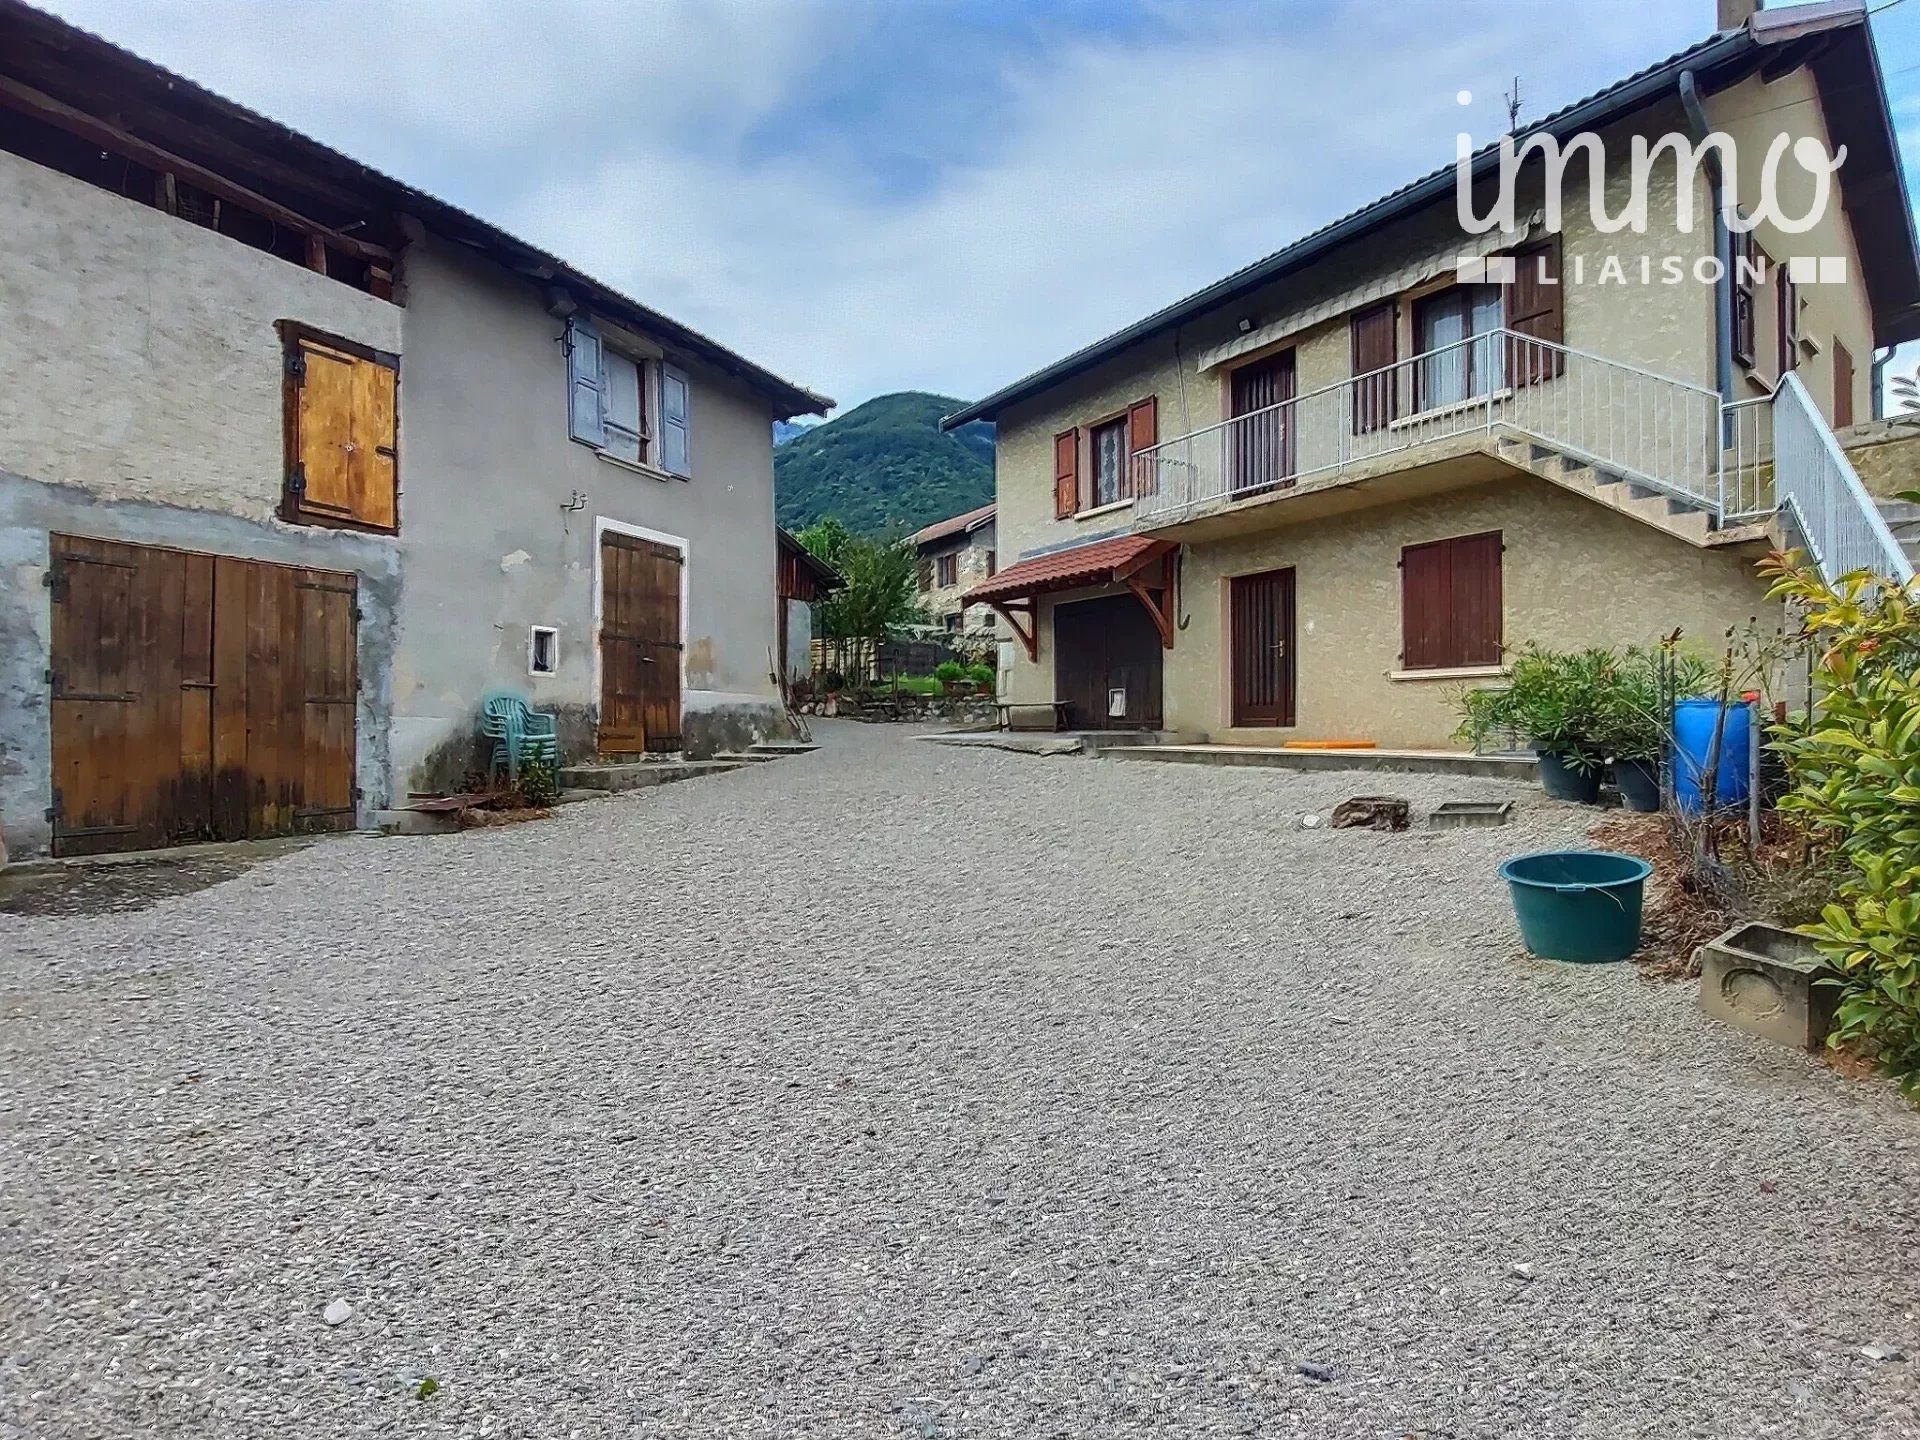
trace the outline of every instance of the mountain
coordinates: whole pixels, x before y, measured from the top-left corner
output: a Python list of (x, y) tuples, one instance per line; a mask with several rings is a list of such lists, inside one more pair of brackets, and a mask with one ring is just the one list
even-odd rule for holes
[(950, 434), (938, 430), (939, 417), (963, 407), (960, 400), (919, 391), (880, 396), (777, 445), (774, 454), (777, 519), (792, 530), (833, 515), (858, 535), (909, 531), (989, 502), (994, 498), (993, 456), (994, 430), (988, 422), (973, 422)]

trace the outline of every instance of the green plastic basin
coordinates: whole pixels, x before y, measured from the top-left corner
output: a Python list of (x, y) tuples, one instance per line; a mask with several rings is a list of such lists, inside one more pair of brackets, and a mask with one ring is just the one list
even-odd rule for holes
[(1603, 963), (1624, 960), (1640, 946), (1644, 882), (1653, 867), (1638, 857), (1602, 851), (1551, 851), (1516, 856), (1503, 863), (1500, 873), (1508, 882), (1523, 941), (1530, 952), (1539, 958), (1578, 963)]

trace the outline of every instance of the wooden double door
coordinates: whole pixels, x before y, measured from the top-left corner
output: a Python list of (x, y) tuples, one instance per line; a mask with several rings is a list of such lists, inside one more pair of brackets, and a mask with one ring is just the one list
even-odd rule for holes
[(604, 754), (677, 752), (682, 746), (682, 588), (685, 554), (676, 546), (610, 531), (602, 533), (599, 558), (602, 592), (600, 637), (601, 683), (598, 748)]
[(1230, 578), (1228, 591), (1230, 719), (1234, 727), (1287, 727), (1295, 724), (1296, 686), (1295, 632), (1296, 628), (1295, 573), (1292, 567)]
[(1068, 725), (1085, 729), (1158, 729), (1162, 722), (1163, 645), (1158, 631), (1139, 599), (1128, 594), (1055, 605), (1053, 612), (1056, 696), (1069, 705)]
[(349, 574), (56, 534), (50, 543), (53, 837), (55, 854), (72, 855), (351, 828), (356, 818), (357, 581)]

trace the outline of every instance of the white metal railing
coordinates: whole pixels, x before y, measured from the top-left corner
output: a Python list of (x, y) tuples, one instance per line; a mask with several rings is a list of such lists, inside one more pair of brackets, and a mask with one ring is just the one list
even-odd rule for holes
[(1720, 399), (1709, 390), (1505, 329), (1443, 347), (1161, 443), (1132, 457), (1136, 529), (1153, 528), (1455, 436), (1502, 431), (1537, 439), (1568, 455), (1716, 512), (1720, 509)]
[(1779, 508), (1773, 485), (1773, 401), (1769, 395), (1731, 403), (1724, 407), (1721, 494), (1721, 511), (1725, 524), (1768, 519)]
[(1857, 570), (1868, 570), (1908, 584), (1916, 573), (1799, 377), (1790, 373), (1772, 396), (1774, 471), (1779, 508), (1793, 519), (1810, 556), (1829, 583)]

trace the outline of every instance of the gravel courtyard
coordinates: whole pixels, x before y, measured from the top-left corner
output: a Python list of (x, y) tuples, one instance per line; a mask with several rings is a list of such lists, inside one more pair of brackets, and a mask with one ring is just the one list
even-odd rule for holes
[[(432, 839), (348, 838), (287, 853), (212, 888), (97, 917), (0, 917), (0, 1436), (767, 1436), (1912, 1436), (1920, 1432), (1920, 1118), (1890, 1094), (1704, 1020), (1688, 988), (1644, 984), (1629, 967), (1551, 968), (1520, 956), (1495, 863), (1510, 852), (1578, 840), (1590, 817), (1494, 782), (1121, 764), (928, 746), (886, 729), (824, 724), (819, 754), (566, 810), (553, 821)], [(1512, 794), (1523, 812), (1506, 830), (1392, 835), (1299, 829), (1300, 814), (1382, 789), (1416, 801)]]

